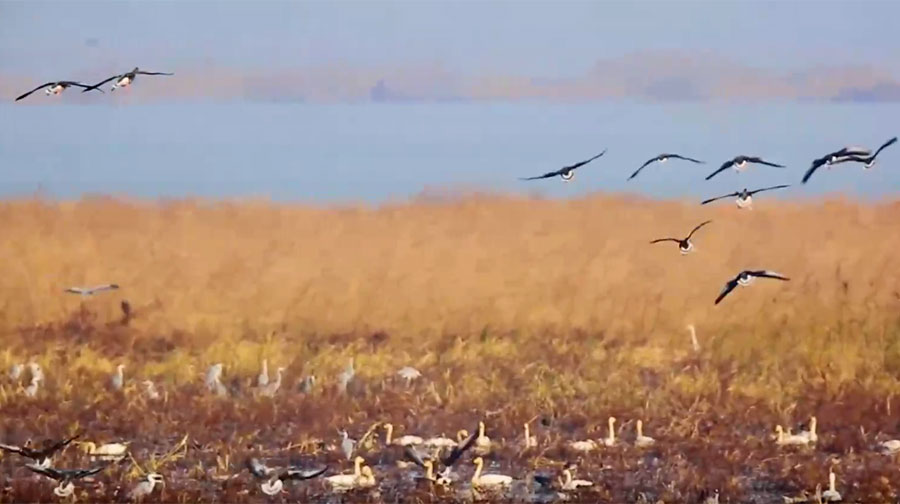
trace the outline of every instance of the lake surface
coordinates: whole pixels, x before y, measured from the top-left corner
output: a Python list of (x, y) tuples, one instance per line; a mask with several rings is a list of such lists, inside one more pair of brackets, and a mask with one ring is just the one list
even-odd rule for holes
[[(596, 191), (627, 192), (658, 198), (704, 198), (742, 189), (782, 183), (797, 184), (779, 197), (813, 196), (840, 193), (866, 198), (894, 197), (900, 189), (900, 145), (884, 150), (875, 169), (864, 172), (858, 164), (845, 164), (817, 174), (807, 186), (798, 185), (812, 159), (848, 144), (874, 148), (900, 132), (900, 104), (757, 103), (753, 104), (654, 104), (621, 102), (576, 104), (522, 103), (447, 103), (431, 104), (178, 103), (67, 105), (63, 94), (58, 104), (35, 105), (6, 103), (0, 106), (0, 197), (28, 195), (36, 192), (69, 199), (96, 192), (149, 198), (191, 196), (215, 197), (264, 196), (280, 201), (369, 202), (403, 199), (431, 189), (476, 190), (569, 197)], [(739, 175), (730, 170), (707, 182), (702, 179), (716, 167), (736, 154), (758, 155), (789, 167), (785, 169), (756, 166)], [(558, 179), (524, 182), (517, 177), (540, 174), (594, 155), (607, 147), (607, 155), (579, 170), (573, 183), (564, 184)], [(661, 152), (676, 152), (708, 161), (706, 166), (674, 161), (648, 167), (634, 181), (625, 180), (645, 160)]]

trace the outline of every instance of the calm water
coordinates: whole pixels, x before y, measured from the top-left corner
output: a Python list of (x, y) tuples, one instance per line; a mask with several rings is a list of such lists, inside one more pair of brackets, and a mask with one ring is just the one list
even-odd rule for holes
[[(277, 200), (375, 202), (411, 196), (431, 188), (476, 189), (564, 197), (595, 191), (630, 192), (656, 197), (698, 198), (775, 183), (798, 183), (812, 158), (851, 143), (874, 147), (900, 132), (900, 104), (665, 104), (603, 103), (566, 105), (534, 103), (359, 104), (353, 105), (224, 103), (130, 104), (104, 105), (0, 105), (0, 197), (31, 194), (39, 189), (49, 195), (69, 198), (88, 193), (111, 193), (143, 197), (176, 196), (268, 196)], [(883, 152), (877, 169), (864, 172), (859, 165), (845, 165), (816, 175), (809, 184), (784, 191), (784, 197), (841, 192), (862, 197), (895, 196), (900, 188), (900, 145)], [(789, 167), (784, 170), (759, 166), (739, 175), (729, 170), (707, 183), (702, 178), (724, 160), (740, 153), (756, 154)], [(573, 184), (558, 181), (520, 182), (516, 177), (540, 174), (590, 156), (608, 147), (608, 155), (581, 169)], [(664, 150), (708, 160), (707, 166), (673, 162), (648, 167), (634, 181), (626, 182), (627, 176), (648, 158)]]

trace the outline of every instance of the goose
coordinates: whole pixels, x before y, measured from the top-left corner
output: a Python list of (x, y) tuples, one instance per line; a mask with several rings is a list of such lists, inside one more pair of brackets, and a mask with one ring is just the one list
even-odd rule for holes
[(261, 388), (266, 386), (269, 382), (268, 368), (267, 363), (267, 359), (262, 359), (261, 370), (257, 378), (257, 386)]
[(776, 433), (776, 444), (780, 446), (795, 445), (802, 445), (804, 446), (809, 444), (809, 438), (798, 434), (793, 434), (785, 433), (781, 425), (776, 425), (775, 429)]
[(76, 442), (83, 450), (86, 453), (93, 458), (97, 458), (100, 460), (110, 460), (114, 461), (123, 459), (127, 453), (130, 442), (118, 443), (106, 443), (98, 446), (93, 442), (88, 441), (86, 442)]
[(567, 467), (568, 468), (563, 469), (563, 474), (565, 478), (561, 488), (566, 491), (571, 491), (579, 489), (577, 488), (588, 487), (593, 486), (593, 482), (587, 480), (577, 479), (573, 479), (571, 470)]
[(424, 442), (422, 437), (413, 435), (405, 435), (395, 439), (392, 438), (393, 432), (393, 425), (390, 423), (385, 423), (383, 426), (386, 432), (385, 444), (389, 445), (393, 444), (401, 446), (416, 445), (420, 445)]
[[(72, 86), (86, 88), (86, 89), (92, 87), (76, 81), (56, 81), (54, 82), (49, 82), (41, 85), (17, 97), (14, 101), (19, 101), (27, 97), (38, 90), (46, 88), (44, 93), (47, 95), (58, 95), (63, 92), (67, 88)], [(103, 91), (98, 88), (97, 90), (103, 92)]]
[(414, 368), (409, 366), (407, 366), (400, 369), (397, 373), (402, 379), (406, 380), (407, 386), (410, 386), (413, 381), (421, 377), (421, 372)]
[(124, 377), (123, 373), (125, 366), (124, 364), (119, 364), (116, 369), (116, 372), (112, 375), (111, 380), (111, 384), (114, 390), (122, 390), (124, 383)]
[(818, 438), (816, 430), (817, 428), (817, 419), (814, 415), (810, 419), (809, 431), (804, 430), (797, 435), (806, 437), (810, 443), (816, 443)]
[(615, 431), (614, 426), (617, 418), (611, 416), (608, 420), (608, 437), (601, 440), (602, 444), (608, 447), (616, 446), (616, 442)]
[(348, 461), (352, 459), (353, 453), (357, 444), (357, 441), (349, 437), (348, 431), (341, 430), (340, 434), (342, 438), (340, 446), (342, 452)]
[(93, 296), (95, 294), (101, 292), (119, 289), (119, 285), (114, 283), (112, 284), (107, 284), (90, 287), (70, 287), (64, 290), (64, 292), (69, 293), (78, 294), (83, 297)]
[(17, 446), (0, 443), (0, 449), (6, 452), (15, 453), (21, 456), (32, 459), (36, 462), (41, 463), (51, 458), (54, 454), (63, 450), (71, 443), (80, 437), (80, 433), (76, 435), (59, 441), (49, 441), (43, 444), (41, 448), (32, 448), (29, 441), (23, 446)]
[(643, 425), (642, 420), (638, 419), (636, 423), (636, 429), (637, 435), (634, 443), (636, 447), (647, 447), (652, 445), (655, 443), (655, 439), (651, 437), (644, 435), (642, 429)]
[(323, 468), (312, 470), (305, 470), (293, 467), (289, 467), (260, 485), (261, 491), (267, 495), (272, 496), (277, 494), (283, 491), (284, 481), (289, 480), (299, 481), (312, 479), (322, 475), (328, 470), (328, 465)]
[[(466, 434), (465, 439), (461, 439), (457, 445), (453, 447), (448, 455), (440, 460), (444, 467), (440, 474), (436, 479), (435, 482), (445, 486), (450, 484), (453, 478), (452, 469), (455, 464), (459, 461), (465, 452), (475, 445), (478, 436), (476, 432), (469, 436), (463, 429), (457, 434), (461, 435)], [(417, 465), (427, 470), (426, 465), (421, 456), (413, 445), (408, 445), (403, 448), (406, 456)]]
[(490, 474), (482, 475), (484, 462), (482, 457), (478, 456), (472, 461), (476, 467), (475, 472), (471, 479), (472, 486), (479, 489), (504, 489), (509, 487), (514, 479), (510, 476), (501, 474)]
[(859, 147), (845, 147), (837, 151), (832, 152), (812, 161), (810, 168), (806, 171), (802, 179), (802, 183), (806, 184), (811, 177), (820, 167), (835, 164), (841, 159), (853, 156), (859, 156), (863, 157), (871, 155), (871, 151), (867, 149)]
[(523, 447), (524, 449), (533, 448), (537, 447), (538, 443), (537, 441), (537, 437), (530, 434), (530, 430), (529, 423), (525, 422), (524, 425), (524, 432)]
[(663, 153), (644, 162), (627, 180), (630, 180), (634, 178), (647, 166), (654, 162), (665, 163), (669, 159), (678, 159), (688, 161), (697, 164), (704, 164), (704, 162), (693, 158), (679, 155), (680, 154)]
[(579, 452), (588, 452), (592, 451), (597, 448), (597, 442), (592, 439), (582, 440), (573, 441), (569, 443), (569, 447), (573, 450)]
[(132, 489), (129, 493), (129, 499), (136, 501), (140, 501), (144, 498), (152, 494), (157, 484), (165, 485), (163, 476), (158, 473), (148, 473), (145, 478), (132, 488)]
[(88, 87), (81, 92), (86, 92), (95, 89), (99, 89), (102, 85), (114, 80), (115, 82), (110, 90), (113, 91), (120, 87), (128, 87), (133, 83), (137, 75), (159, 75), (170, 76), (175, 74), (173, 73), (157, 72), (149, 72), (140, 70), (137, 66), (132, 71), (110, 77), (94, 85)]
[(147, 398), (154, 401), (160, 399), (160, 395), (156, 388), (154, 383), (150, 380), (143, 380), (142, 384), (144, 388), (144, 392)]
[(732, 193), (708, 199), (701, 202), (701, 206), (718, 200), (730, 197), (738, 197), (735, 201), (736, 204), (739, 209), (747, 208), (752, 210), (752, 195), (762, 192), (790, 187), (790, 185), (777, 185), (749, 191), (745, 188), (741, 191), (737, 191)]
[(881, 453), (891, 455), (895, 454), (900, 452), (900, 440), (896, 439), (884, 441), (878, 444), (878, 449)]
[(489, 437), (485, 435), (485, 425), (483, 421), (479, 421), (478, 435), (475, 441), (475, 453), (482, 456), (487, 454), (490, 452), (492, 443)]
[(784, 168), (786, 166), (766, 161), (756, 156), (739, 155), (725, 162), (716, 170), (706, 177), (706, 180), (709, 180), (718, 174), (732, 167), (738, 172), (740, 172), (744, 170), (748, 163), (758, 164), (780, 168)]
[(277, 368), (276, 377), (274, 381), (269, 383), (260, 389), (260, 394), (264, 397), (274, 397), (280, 387), (282, 381), (283, 373), (285, 370), (284, 366)]
[(842, 500), (842, 496), (836, 489), (836, 476), (834, 472), (830, 468), (829, 473), (829, 488), (821, 494), (823, 501), (830, 502), (838, 502)]
[(548, 172), (542, 175), (524, 178), (520, 178), (520, 180), (526, 181), (553, 178), (557, 176), (561, 177), (563, 181), (568, 182), (572, 180), (575, 174), (574, 171), (578, 168), (585, 165), (598, 158), (604, 155), (606, 151), (604, 148), (604, 151), (588, 159), (559, 169), (554, 171)]
[(106, 465), (96, 467), (88, 469), (58, 469), (35, 464), (26, 464), (26, 468), (33, 472), (37, 473), (58, 481), (58, 486), (54, 488), (53, 493), (58, 496), (64, 498), (71, 496), (74, 492), (74, 485), (73, 481), (97, 474), (105, 469)]
[(656, 244), (662, 242), (670, 241), (678, 243), (680, 254), (685, 255), (694, 250), (694, 246), (691, 239), (695, 232), (704, 226), (712, 222), (711, 220), (707, 220), (694, 227), (687, 237), (682, 239), (676, 238), (662, 238), (651, 241), (650, 244)]
[(343, 492), (354, 488), (362, 475), (361, 469), (364, 461), (363, 457), (357, 456), (354, 460), (354, 472), (351, 474), (341, 474), (330, 476), (323, 479), (331, 487), (333, 492)]
[(718, 304), (733, 290), (739, 285), (745, 287), (751, 285), (755, 278), (769, 278), (784, 281), (789, 281), (789, 278), (779, 273), (768, 270), (744, 270), (739, 273), (732, 279), (727, 282), (720, 292), (713, 304)]
[(887, 147), (897, 142), (898, 138), (894, 136), (878, 148), (872, 156), (865, 157), (856, 155), (852, 155), (840, 158), (831, 164), (835, 164), (847, 162), (855, 162), (862, 163), (865, 169), (870, 169), (875, 165), (875, 161), (880, 152)]

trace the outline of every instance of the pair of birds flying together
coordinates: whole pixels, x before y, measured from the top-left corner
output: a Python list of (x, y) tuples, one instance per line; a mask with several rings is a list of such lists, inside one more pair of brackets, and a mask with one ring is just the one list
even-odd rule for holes
[(72, 86), (83, 88), (81, 92), (86, 92), (94, 90), (102, 92), (101, 86), (111, 81), (115, 82), (110, 90), (112, 91), (120, 87), (127, 87), (131, 85), (138, 75), (161, 75), (170, 76), (174, 73), (156, 72), (147, 72), (136, 67), (131, 71), (113, 76), (93, 85), (88, 85), (74, 81), (54, 81), (43, 84), (17, 97), (15, 101), (21, 100), (35, 92), (46, 88), (45, 95), (58, 95), (67, 88)]
[(807, 183), (814, 173), (823, 166), (829, 166), (842, 163), (851, 162), (863, 163), (865, 169), (869, 169), (873, 167), (877, 156), (887, 147), (892, 145), (897, 142), (898, 138), (894, 136), (883, 144), (873, 153), (868, 149), (860, 147), (845, 147), (841, 149), (814, 160), (809, 168), (805, 173), (802, 179), (802, 183)]

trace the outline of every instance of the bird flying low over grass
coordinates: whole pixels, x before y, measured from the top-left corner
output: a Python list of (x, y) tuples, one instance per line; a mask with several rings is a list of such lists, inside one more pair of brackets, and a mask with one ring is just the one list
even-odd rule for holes
[(738, 191), (724, 195), (708, 199), (701, 202), (701, 206), (724, 198), (733, 197), (733, 196), (738, 198), (734, 201), (739, 208), (747, 208), (752, 209), (752, 195), (762, 192), (790, 187), (789, 185), (779, 185), (757, 189), (749, 192), (745, 187), (742, 191)]
[(805, 184), (818, 169), (823, 166), (829, 166), (837, 163), (841, 159), (853, 156), (869, 156), (872, 152), (866, 148), (858, 147), (845, 147), (825, 155), (812, 161), (811, 165), (804, 175), (802, 181)]
[(604, 151), (588, 159), (559, 169), (554, 171), (548, 172), (542, 175), (524, 178), (520, 178), (520, 180), (535, 180), (552, 178), (559, 175), (565, 182), (571, 181), (574, 177), (574, 171), (578, 168), (585, 165), (598, 158), (604, 155), (606, 151), (604, 148)]
[(114, 284), (106, 284), (90, 287), (71, 287), (67, 288), (64, 292), (78, 294), (82, 296), (91, 296), (97, 293), (110, 290), (115, 290), (119, 289), (119, 285), (112, 283)]
[(718, 304), (739, 285), (744, 287), (748, 286), (757, 278), (770, 278), (789, 282), (789, 278), (776, 272), (767, 270), (744, 270), (726, 283), (715, 300), (714, 304)]
[(877, 157), (883, 149), (896, 143), (898, 139), (897, 137), (893, 137), (878, 148), (872, 156), (849, 155), (838, 159), (831, 164), (836, 164), (848, 162), (856, 162), (864, 164), (865, 169), (869, 169), (873, 167)]
[(706, 162), (677, 154), (667, 153), (662, 153), (648, 160), (644, 163), (633, 173), (629, 176), (628, 180), (635, 178), (644, 168), (654, 162), (663, 163), (670, 159), (679, 159), (699, 164), (703, 164)]
[(651, 241), (650, 244), (654, 244), (662, 242), (670, 241), (678, 243), (679, 249), (682, 255), (684, 255), (692, 251), (694, 248), (691, 238), (694, 234), (697, 231), (704, 226), (712, 222), (711, 220), (707, 220), (698, 225), (690, 232), (688, 236), (682, 239), (676, 238), (662, 238)]
[(716, 170), (706, 177), (706, 180), (709, 180), (718, 174), (730, 168), (733, 168), (739, 172), (744, 170), (748, 163), (765, 165), (779, 168), (783, 168), (786, 166), (766, 161), (759, 157), (753, 156), (739, 155), (732, 159), (725, 162)]

